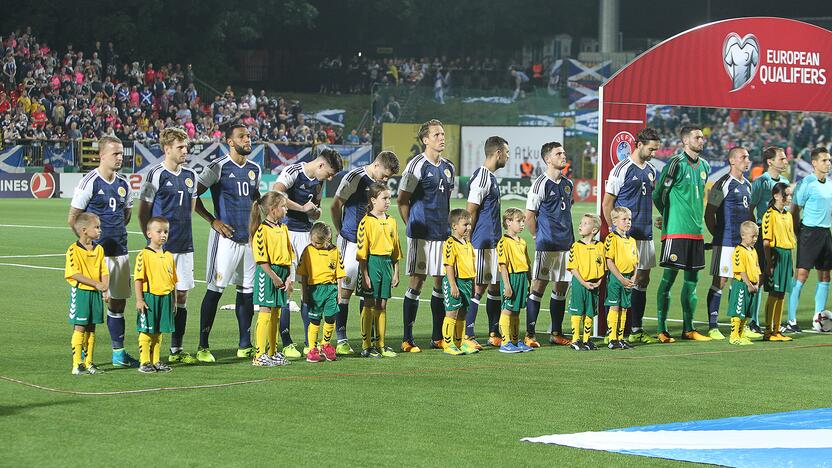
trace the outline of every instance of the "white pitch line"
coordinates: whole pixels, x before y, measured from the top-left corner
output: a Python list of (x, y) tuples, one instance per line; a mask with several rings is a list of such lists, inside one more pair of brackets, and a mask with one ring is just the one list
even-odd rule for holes
[[(28, 225), (6, 224), (0, 224), (0, 227), (15, 228), (45, 229), (62, 230), (68, 230), (70, 226), (54, 226), (32, 225)], [(142, 235), (143, 233), (136, 231), (127, 231), (128, 234)]]
[[(67, 253), (58, 253), (56, 254), (44, 254), (22, 255), (6, 255), (0, 256), (0, 259), (27, 258), (36, 258), (59, 257), (64, 257)], [(138, 252), (141, 250), (130, 250), (127, 252), (133, 253)]]

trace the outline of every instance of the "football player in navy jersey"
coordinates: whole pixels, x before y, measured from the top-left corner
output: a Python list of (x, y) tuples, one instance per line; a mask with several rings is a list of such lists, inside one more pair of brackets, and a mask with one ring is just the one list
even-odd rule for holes
[(475, 324), (478, 309), (482, 295), (487, 291), (486, 311), (488, 320), (489, 344), (494, 347), (501, 346), (501, 339), (497, 329), (502, 303), (498, 281), (500, 274), (498, 266), (496, 246), (502, 235), (501, 227), (502, 217), (499, 186), (494, 172), (504, 167), (509, 159), (509, 146), (506, 140), (498, 136), (491, 136), (484, 143), (485, 159), (484, 165), (474, 171), (469, 183), (469, 194), (467, 204), (467, 210), (471, 215), (472, 232), (470, 241), (474, 249), (476, 276), (474, 280), (475, 287), (466, 316), (465, 340), (470, 340), (469, 345), (481, 350), (481, 345), (476, 341)]
[(368, 207), (367, 191), (374, 182), (386, 183), (388, 179), (399, 171), (399, 159), (392, 151), (381, 151), (371, 164), (353, 169), (344, 175), (335, 194), (331, 208), (332, 220), (338, 232), (337, 245), (344, 265), (346, 276), (341, 279), (339, 286), (340, 294), (338, 315), (336, 316), (337, 354), (348, 355), (354, 353), (348, 341), (346, 328), (348, 315), (349, 301), (358, 281), (359, 265), (356, 258), (358, 225), (364, 216)]
[(650, 270), (656, 266), (656, 254), (653, 242), (652, 193), (658, 173), (650, 162), (660, 145), (660, 136), (655, 129), (648, 127), (641, 130), (636, 136), (636, 148), (629, 157), (617, 163), (609, 173), (605, 186), (605, 194), (602, 204), (602, 210), (607, 226), (612, 226), (611, 212), (614, 207), (626, 207), (632, 212), (632, 226), (628, 234), (636, 240), (639, 258), (634, 279), (635, 285), (632, 290), (631, 297), (632, 314), (628, 314), (627, 321), (629, 325), (624, 329), (630, 343), (655, 343), (659, 341), (643, 330), (643, 318), (646, 301), (646, 292), (649, 284)]
[(197, 192), (197, 177), (195, 171), (184, 166), (188, 155), (189, 140), (186, 132), (181, 128), (170, 127), (161, 131), (159, 141), (164, 153), (164, 161), (150, 168), (145, 176), (139, 197), (139, 221), (142, 232), (147, 232), (147, 223), (151, 217), (163, 217), (169, 221), (169, 235), (163, 249), (172, 253), (175, 261), (177, 282), (175, 295), (174, 328), (171, 340), (169, 362), (180, 362), (186, 364), (197, 363), (196, 358), (183, 351), (183, 341), (187, 320), (187, 311), (186, 304), (188, 293), (194, 286), (193, 259), (192, 214)]
[[(295, 251), (295, 269), (305, 249), (310, 243), (310, 231), (314, 222), (320, 218), (321, 212), (320, 205), (323, 186), (322, 182), (328, 180), (343, 169), (343, 161), (341, 155), (332, 148), (324, 148), (314, 160), (288, 165), (283, 169), (274, 185), (273, 190), (287, 194), (287, 226), (290, 240)], [(290, 315), (287, 310), (280, 314), (279, 329), (285, 357), (291, 359), (297, 359), (301, 356), (290, 335)], [(308, 304), (301, 303), (301, 315), (304, 326), (304, 338), (308, 327)], [(298, 276), (294, 279), (299, 284), (303, 284), (303, 278)]]
[(101, 237), (96, 241), (104, 250), (106, 262), (110, 273), (109, 288), (110, 299), (107, 305), (107, 323), (113, 349), (112, 364), (117, 367), (138, 367), (138, 361), (129, 355), (124, 349), (125, 322), (124, 315), (126, 299), (130, 297), (131, 287), (126, 225), (130, 222), (133, 203), (133, 197), (126, 177), (118, 173), (123, 163), (123, 144), (118, 138), (105, 135), (98, 140), (98, 148), (100, 161), (98, 167), (83, 177), (75, 189), (68, 218), (68, 225), (73, 229), (77, 216), (84, 212), (96, 214), (101, 220)]
[(410, 160), (403, 171), (397, 202), (399, 211), (406, 226), (407, 254), (405, 261), (405, 273), (409, 278), (403, 305), (404, 329), (402, 347), (403, 352), (421, 352), (420, 348), (415, 345), (412, 330), (417, 313), (421, 289), (428, 275), (434, 278), (431, 307), (433, 321), (431, 347), (440, 350), (443, 346), (442, 325), (445, 315), (442, 279), (444, 275), (443, 258), (443, 243), (450, 235), (449, 215), (450, 211), (450, 197), (455, 185), (455, 166), (441, 155), (445, 148), (445, 134), (443, 125), (439, 120), (433, 119), (421, 125), (418, 138), (425, 151)]
[(197, 359), (202, 362), (214, 362), (215, 358), (210, 351), (208, 339), (216, 314), (218, 304), (224, 290), (230, 284), (237, 285), (236, 309), (239, 331), (238, 357), (250, 359), (256, 354), (251, 342), (250, 328), (253, 315), (253, 284), (255, 265), (249, 239), (249, 220), (252, 202), (260, 198), (259, 187), (261, 167), (245, 157), (252, 152), (251, 138), (248, 130), (242, 123), (232, 123), (224, 130), (230, 153), (213, 161), (199, 174), (197, 196), (210, 189), (215, 215), (209, 212), (200, 199), (196, 198), (195, 211), (212, 226), (209, 233), (206, 277), (207, 287), (200, 310), (200, 335)]
[(566, 152), (560, 142), (548, 142), (541, 147), (541, 155), (546, 165), (546, 171), (535, 179), (527, 197), (526, 212), (526, 225), (535, 240), (535, 255), (532, 270), (532, 283), (527, 304), (527, 331), (524, 343), (532, 348), (541, 346), (534, 335), (542, 297), (549, 282), (556, 282), (550, 298), (551, 334), (549, 340), (551, 344), (565, 346), (571, 345), (571, 341), (562, 336), (562, 323), (566, 306), (566, 294), (572, 275), (566, 267), (570, 250), (574, 240), (571, 210), (574, 200), (573, 183), (561, 173), (567, 166)]
[[(751, 207), (751, 183), (743, 176), (750, 166), (749, 152), (744, 147), (736, 146), (728, 152), (729, 172), (715, 182), (709, 193), (704, 219), (707, 228), (713, 236), (712, 259), (711, 273), (713, 280), (707, 296), (709, 328), (708, 336), (716, 341), (726, 339), (718, 328), (718, 316), (723, 289), (727, 281), (733, 277), (733, 256), (735, 247), (741, 243), (740, 226), (744, 221), (754, 221), (755, 217)], [(743, 335), (749, 338), (758, 338), (762, 335), (751, 332)]]

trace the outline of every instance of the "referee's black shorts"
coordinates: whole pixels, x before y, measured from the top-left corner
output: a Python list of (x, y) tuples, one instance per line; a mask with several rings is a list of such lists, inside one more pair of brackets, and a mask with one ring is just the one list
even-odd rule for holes
[(704, 239), (672, 238), (662, 239), (662, 248), (660, 260), (660, 267), (696, 271), (704, 269), (705, 265), (704, 244)]
[(796, 267), (808, 270), (814, 269), (819, 270), (832, 270), (832, 233), (829, 228), (819, 227), (811, 227), (802, 225), (797, 240), (797, 254)]

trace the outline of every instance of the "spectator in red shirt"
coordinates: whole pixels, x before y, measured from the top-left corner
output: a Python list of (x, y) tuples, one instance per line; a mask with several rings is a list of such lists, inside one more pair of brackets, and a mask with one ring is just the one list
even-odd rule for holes
[(47, 123), (48, 119), (46, 114), (44, 110), (44, 106), (36, 104), (33, 106), (37, 106), (37, 110), (35, 110), (32, 114), (33, 123), (32, 124), (34, 128), (43, 128)]
[(155, 80), (156, 76), (156, 72), (153, 68), (153, 64), (149, 63), (146, 68), (145, 72), (144, 77), (145, 84), (149, 86), (153, 84)]

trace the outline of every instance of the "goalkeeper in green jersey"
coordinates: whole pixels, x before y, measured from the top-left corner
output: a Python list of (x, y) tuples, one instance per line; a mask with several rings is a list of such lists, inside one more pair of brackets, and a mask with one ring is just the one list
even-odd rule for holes
[(684, 271), (684, 279), (681, 296), (683, 316), (683, 329), (682, 338), (699, 341), (710, 341), (710, 338), (697, 332), (693, 326), (693, 315), (697, 304), (696, 290), (698, 271), (704, 268), (704, 214), (705, 186), (710, 170), (709, 164), (699, 156), (704, 146), (705, 138), (700, 128), (693, 126), (683, 126), (680, 134), (685, 150), (670, 158), (660, 174), (652, 195), (654, 203), (662, 216), (661, 227), (662, 231), (660, 265), (665, 268), (658, 290), (658, 339), (665, 344), (675, 342), (668, 332), (666, 323), (670, 299), (670, 290), (680, 269)]

